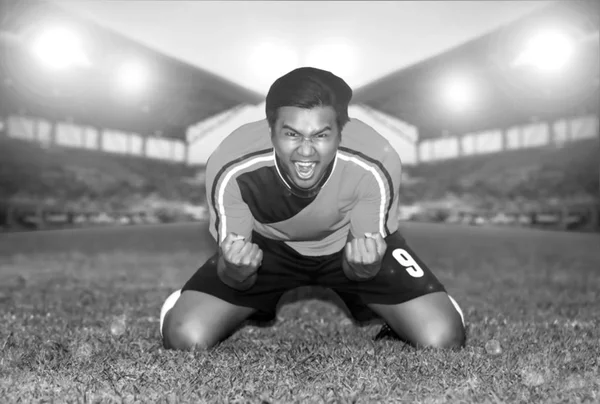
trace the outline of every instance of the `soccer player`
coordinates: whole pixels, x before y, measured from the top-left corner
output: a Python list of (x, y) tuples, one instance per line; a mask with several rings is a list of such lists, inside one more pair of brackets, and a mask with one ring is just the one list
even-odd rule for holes
[(300, 286), (319, 285), (331, 289), (340, 296), (356, 320), (362, 321), (365, 313), (373, 313), (385, 321), (381, 333), (397, 336), (417, 347), (454, 348), (465, 344), (464, 319), (459, 307), (431, 271), (409, 246), (398, 230), (398, 210), (401, 173), (400, 157), (387, 141), (366, 123), (348, 117), (348, 107), (353, 91), (342, 79), (327, 71), (305, 67), (296, 69), (277, 79), (271, 86), (266, 98), (266, 119), (242, 126), (226, 138), (208, 159), (206, 173), (206, 185), (210, 219), (210, 231), (218, 244), (218, 251), (177, 291), (167, 298), (161, 310), (160, 329), (165, 347), (175, 349), (209, 348), (226, 338), (248, 318), (274, 319), (277, 302), (285, 292)]

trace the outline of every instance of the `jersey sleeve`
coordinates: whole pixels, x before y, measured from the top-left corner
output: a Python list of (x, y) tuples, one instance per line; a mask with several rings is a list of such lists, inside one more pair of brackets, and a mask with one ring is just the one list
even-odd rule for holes
[(365, 163), (365, 173), (359, 183), (357, 191), (357, 202), (351, 212), (350, 219), (350, 231), (354, 238), (364, 237), (364, 233), (372, 233), (379, 232), (384, 238), (398, 230), (399, 189), (401, 180), (401, 161), (396, 151), (390, 145), (384, 155), (382, 160), (378, 161)]
[(248, 241), (252, 235), (253, 223), (253, 218), (250, 210), (246, 203), (242, 200), (241, 193), (237, 182), (231, 170), (227, 170), (227, 166), (219, 165), (219, 155), (211, 156), (207, 164), (206, 177), (206, 193), (208, 201), (210, 220), (210, 233), (219, 245), (230, 232), (245, 237)]

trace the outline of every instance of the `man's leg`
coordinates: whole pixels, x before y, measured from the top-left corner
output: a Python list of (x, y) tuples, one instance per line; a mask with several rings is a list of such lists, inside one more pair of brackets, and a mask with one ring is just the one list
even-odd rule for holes
[(465, 342), (465, 330), (461, 315), (442, 285), (432, 272), (407, 244), (398, 231), (386, 237), (387, 248), (380, 272), (371, 280), (360, 282), (350, 281), (343, 273), (336, 263), (336, 268), (330, 268), (324, 280), (324, 286), (331, 287), (345, 301), (355, 317), (359, 314), (361, 305), (367, 307), (383, 319), (399, 337), (417, 347), (430, 347), (449, 348), (463, 346)]
[(456, 348), (465, 345), (465, 331), (461, 315), (450, 299), (446, 292), (435, 292), (412, 299), (403, 303), (390, 305), (384, 304), (367, 304), (367, 306), (383, 318), (386, 322), (399, 337), (418, 347)]
[[(254, 233), (253, 240), (263, 250), (263, 258), (256, 282), (252, 287), (244, 291), (238, 291), (224, 284), (220, 279), (217, 273), (218, 254), (214, 254), (183, 286), (181, 296), (173, 295), (168, 298), (160, 312), (166, 312), (162, 326), (163, 340), (166, 348), (186, 350), (195, 347), (210, 348), (228, 336), (247, 319), (265, 322), (275, 318), (277, 303), (285, 292), (307, 283), (304, 271), (305, 263), (282, 242), (273, 241)], [(291, 270), (295, 265), (299, 267), (298, 272)]]
[(466, 340), (464, 322), (460, 308), (449, 296), (442, 285), (429, 268), (408, 245), (400, 233), (396, 232), (386, 238), (387, 248), (380, 274), (376, 277), (379, 281), (388, 282), (392, 285), (390, 299), (401, 299), (395, 304), (382, 304), (383, 302), (371, 302), (366, 305), (383, 318), (395, 333), (401, 338), (418, 347), (455, 348), (464, 346)]
[(172, 308), (165, 313), (164, 320), (161, 330), (165, 347), (169, 349), (186, 350), (197, 348), (208, 349), (227, 337), (245, 320), (257, 310), (252, 308), (234, 305), (214, 296), (205, 293), (192, 290), (186, 290), (181, 294)]

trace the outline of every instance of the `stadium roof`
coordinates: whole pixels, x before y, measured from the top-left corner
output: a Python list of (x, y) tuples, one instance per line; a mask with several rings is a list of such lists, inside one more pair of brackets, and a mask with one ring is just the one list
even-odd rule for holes
[[(0, 5), (0, 15), (2, 23), (0, 30), (0, 95), (2, 99), (0, 114), (22, 113), (60, 120), (68, 119), (78, 123), (135, 132), (145, 135), (157, 135), (185, 140), (187, 127), (225, 110), (241, 104), (258, 104), (264, 97), (211, 73), (159, 53), (134, 41), (100, 26), (93, 22), (66, 12), (56, 5), (45, 2), (3, 1)], [(92, 63), (91, 67), (65, 73), (47, 72), (31, 61), (31, 54), (26, 47), (31, 33), (47, 19), (77, 27), (84, 35)], [(130, 57), (141, 60), (149, 65), (152, 72), (152, 81), (141, 97), (120, 96), (118, 90), (113, 88), (112, 75), (120, 62)]]
[[(418, 127), (420, 139), (424, 139), (452, 134), (462, 134), (489, 129), (500, 128), (533, 120), (586, 112), (597, 113), (598, 107), (599, 66), (598, 29), (598, 0), (569, 0), (554, 3), (521, 19), (434, 57), (400, 70), (356, 90), (353, 101), (379, 110), (401, 119)], [(573, 31), (580, 37), (588, 38), (575, 54), (574, 67), (565, 75), (567, 79), (554, 78), (554, 81), (514, 68), (510, 65), (523, 45), (521, 41), (536, 29), (546, 26), (556, 26)], [(455, 75), (460, 75), (474, 83), (480, 101), (469, 111), (459, 112), (451, 110), (443, 101), (442, 87), (445, 80), (450, 80)]]

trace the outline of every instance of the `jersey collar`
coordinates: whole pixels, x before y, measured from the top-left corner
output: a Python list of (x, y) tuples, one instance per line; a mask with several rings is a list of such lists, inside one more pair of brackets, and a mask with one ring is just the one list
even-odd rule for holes
[(310, 198), (316, 196), (329, 180), (335, 168), (337, 161), (337, 151), (334, 160), (330, 163), (325, 172), (325, 173), (319, 182), (309, 189), (305, 189), (295, 186), (291, 180), (287, 176), (284, 171), (279, 168), (280, 162), (274, 150), (274, 157), (275, 165), (278, 175), (280, 179), (289, 191), (296, 196), (303, 198)]

